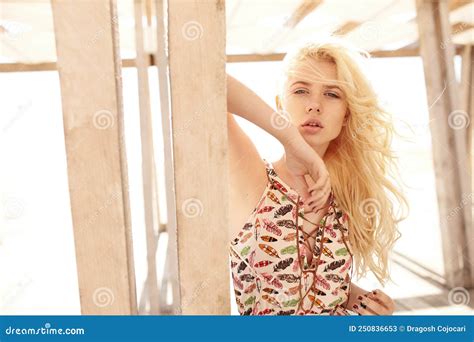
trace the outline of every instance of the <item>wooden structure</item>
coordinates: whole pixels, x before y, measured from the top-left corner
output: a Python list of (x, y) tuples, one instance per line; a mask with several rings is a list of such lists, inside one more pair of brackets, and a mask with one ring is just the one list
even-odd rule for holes
[[(123, 114), (121, 84), (121, 71), (116, 23), (115, 5), (108, 1), (74, 3), (67, 1), (54, 1), (52, 5), (54, 17), (58, 58), (58, 70), (60, 75), (71, 206), (72, 212), (82, 314), (136, 314), (136, 300), (128, 191), (127, 165), (123, 137)], [(102, 33), (92, 44), (76, 44), (94, 35), (100, 28)], [(87, 26), (82, 25), (86, 18), (92, 23)]]
[[(88, 1), (54, 0), (33, 5), (2, 4), (7, 19), (36, 18), (40, 12), (45, 24), (38, 31), (54, 33), (56, 47), (42, 35), (35, 37), (33, 31), (19, 31), (29, 39), (19, 40), (11, 39), (15, 26), (0, 22), (0, 35), (8, 36), (1, 52), (13, 62), (0, 64), (0, 72), (57, 70), (60, 74), (71, 205), (73, 218), (82, 313), (87, 314), (228, 314), (230, 309), (227, 256), (227, 186), (225, 62), (279, 61), (298, 37), (317, 32), (338, 34), (377, 57), (422, 56), (425, 70), (430, 117), (435, 119), (431, 129), (447, 286), (474, 287), (474, 235), (472, 228), (472, 143), (474, 24), (472, 1), (385, 0), (343, 11), (353, 3), (349, 0), (333, 1), (305, 0), (280, 2), (275, 6), (247, 0), (126, 0), (92, 0)], [(123, 116), (121, 86), (121, 67), (137, 67), (139, 87), (143, 182), (147, 246), (148, 276), (137, 307), (131, 239), (126, 158), (123, 143)], [(159, 98), (164, 140), (162, 146), (165, 158), (166, 194), (168, 223), (159, 222), (152, 124), (151, 105), (157, 96), (150, 97), (148, 75), (151, 66), (157, 66), (160, 91)], [(162, 284), (157, 282), (155, 258), (159, 233), (166, 232), (169, 237), (165, 273)], [(454, 55), (462, 56), (462, 78), (459, 85), (454, 76)], [(45, 49), (34, 54), (27, 42), (40, 40)], [(165, 303), (169, 284), (172, 290), (173, 306)], [(131, 15), (135, 22), (132, 30), (126, 24)]]

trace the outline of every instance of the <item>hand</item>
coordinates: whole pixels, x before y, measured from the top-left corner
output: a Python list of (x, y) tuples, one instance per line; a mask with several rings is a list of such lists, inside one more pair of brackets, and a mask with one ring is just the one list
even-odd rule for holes
[(353, 305), (351, 309), (360, 315), (392, 315), (394, 311), (395, 306), (394, 302), (389, 296), (379, 289), (358, 296), (356, 304)]
[[(329, 174), (323, 161), (319, 155), (308, 145), (304, 139), (300, 135), (300, 138), (294, 139), (291, 144), (284, 145), (285, 149), (286, 165), (290, 173), (294, 178), (295, 183), (294, 188), (302, 198), (306, 207), (312, 211), (316, 212), (324, 207), (330, 194), (331, 187)], [(305, 178), (305, 174), (309, 174), (311, 178), (315, 181), (315, 184), (309, 188)]]

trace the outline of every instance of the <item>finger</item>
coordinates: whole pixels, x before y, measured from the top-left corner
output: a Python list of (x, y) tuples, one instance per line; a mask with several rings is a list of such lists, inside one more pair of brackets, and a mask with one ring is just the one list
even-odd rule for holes
[(330, 185), (330, 179), (328, 173), (326, 176), (322, 176), (316, 180), (316, 181), (313, 185), (309, 187), (309, 190), (310, 192), (315, 191), (320, 191), (325, 188), (329, 183)]
[(378, 303), (366, 296), (358, 296), (358, 305), (362, 308), (371, 312), (376, 315), (382, 315), (388, 313), (385, 311), (387, 311), (385, 307), (383, 307)]
[(360, 306), (356, 304), (354, 304), (352, 310), (360, 315), (373, 315), (375, 314), (371, 312), (366, 309), (365, 309)]
[(309, 190), (310, 194), (311, 194), (313, 199), (315, 199), (325, 197), (327, 198), (328, 194), (329, 195), (331, 188), (330, 182), (327, 182), (324, 186), (323, 188), (314, 190)]
[(312, 203), (322, 202), (320, 203), (322, 204), (326, 203), (326, 202), (330, 194), (331, 188), (331, 186), (329, 182), (325, 187), (325, 188), (320, 191), (316, 193), (310, 198), (308, 203), (309, 205), (313, 205)]
[(372, 297), (381, 302), (387, 309), (392, 310), (394, 309), (394, 304), (392, 299), (380, 289), (378, 289), (371, 292), (371, 297)]
[(308, 186), (304, 176), (302, 174), (301, 176), (297, 176), (295, 180), (295, 189), (297, 192), (302, 198), (305, 203), (306, 203), (310, 195), (308, 191)]
[(319, 189), (323, 189), (326, 184), (327, 182), (328, 184), (329, 176), (327, 173), (323, 173), (325, 174), (321, 174), (318, 178), (317, 176), (316, 178), (311, 175), (314, 180), (316, 181), (314, 185), (311, 187), (310, 191), (313, 191)]

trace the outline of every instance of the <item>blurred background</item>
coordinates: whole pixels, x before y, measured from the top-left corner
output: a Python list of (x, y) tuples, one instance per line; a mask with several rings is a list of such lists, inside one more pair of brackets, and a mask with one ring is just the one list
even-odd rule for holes
[[(392, 280), (384, 289), (397, 303), (396, 314), (437, 315), (472, 315), (474, 306), (472, 288), (465, 286), (448, 286), (443, 249), (444, 230), (440, 226), (429, 110), (435, 103), (428, 100), (424, 67), (420, 54), (416, 2), (412, 0), (365, 0), (355, 3), (348, 0), (317, 1), (263, 0), (226, 0), (227, 49), (227, 72), (247, 85), (274, 108), (281, 63), (284, 53), (297, 44), (335, 34), (374, 56), (363, 66), (383, 105), (392, 114), (399, 136), (394, 136), (393, 149), (398, 156), (403, 188), (410, 204), (410, 216), (398, 226), (402, 234), (391, 260)], [(49, 1), (0, 1), (0, 203), (0, 315), (59, 315), (80, 314), (80, 303), (68, 181), (59, 77), (55, 67), (56, 55), (53, 19)], [(136, 69), (131, 62), (136, 56), (134, 6), (133, 0), (118, 0), (121, 57), (124, 62), (122, 71), (126, 142), (136, 281), (138, 301), (143, 293), (147, 275), (147, 263), (140, 130), (139, 88)], [(474, 3), (470, 1), (448, 1), (451, 44), (455, 47), (454, 66), (456, 81), (461, 83), (463, 49), (474, 44)], [(150, 65), (148, 69), (159, 203), (160, 223), (167, 224), (164, 168), (163, 138), (160, 114), (158, 71), (156, 65)], [(273, 161), (278, 159), (283, 152), (282, 146), (273, 137), (244, 119), (238, 118), (239, 123), (253, 140), (263, 158)], [(156, 19), (147, 12), (154, 2), (145, 0), (142, 5), (145, 51), (152, 53), (156, 48)], [(166, 254), (167, 234), (165, 230), (157, 235), (156, 263), (158, 285), (167, 287), (164, 275)], [(360, 286), (369, 290), (380, 287), (374, 276), (354, 280)], [(472, 208), (472, 187), (468, 198), (458, 206)], [(149, 307), (142, 300), (141, 314), (150, 314)], [(232, 297), (232, 314), (239, 314)], [(472, 113), (465, 110), (467, 120), (472, 120)]]

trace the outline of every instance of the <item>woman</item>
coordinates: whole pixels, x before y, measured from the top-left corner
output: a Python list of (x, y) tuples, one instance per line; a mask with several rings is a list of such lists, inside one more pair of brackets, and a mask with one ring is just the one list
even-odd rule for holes
[[(367, 291), (351, 283), (353, 269), (361, 277), (370, 269), (382, 285), (388, 278), (388, 254), (399, 235), (396, 225), (400, 219), (395, 216), (389, 196), (406, 205), (404, 197), (388, 179), (387, 173), (394, 160), (390, 146), (393, 129), (388, 116), (379, 106), (374, 92), (356, 62), (356, 54), (341, 44), (330, 42), (319, 44), (307, 44), (285, 57), (283, 77), (280, 93), (276, 97), (277, 113), (254, 93), (232, 77), (228, 75), (228, 122), (231, 194), (231, 268), (236, 299), (240, 315), (310, 315), (315, 314), (338, 315), (391, 315), (394, 310), (394, 301), (381, 290)], [(233, 113), (254, 123), (278, 139), (284, 147), (285, 152), (281, 159), (273, 163), (261, 159), (255, 147), (236, 122)]]

